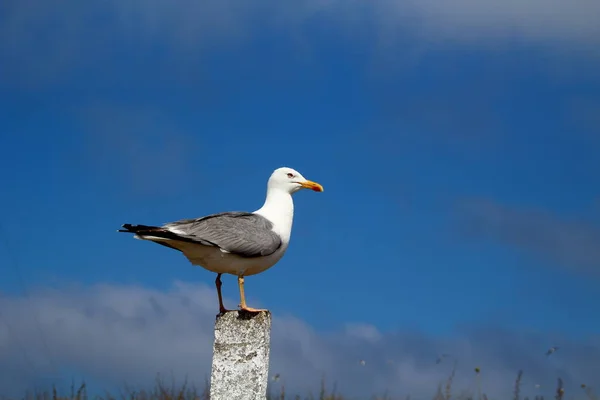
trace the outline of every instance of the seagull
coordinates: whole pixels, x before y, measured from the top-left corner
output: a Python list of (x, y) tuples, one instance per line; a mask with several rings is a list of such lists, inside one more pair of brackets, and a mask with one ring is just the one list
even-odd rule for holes
[(238, 211), (217, 213), (194, 219), (184, 219), (158, 226), (124, 224), (118, 232), (133, 233), (136, 239), (147, 240), (180, 251), (192, 264), (218, 274), (215, 281), (218, 296), (220, 315), (230, 311), (224, 307), (221, 290), (222, 285), (221, 277), (224, 273), (237, 276), (241, 302), (239, 306), (241, 310), (252, 313), (262, 312), (267, 310), (248, 307), (245, 300), (244, 277), (262, 273), (277, 263), (283, 256), (289, 245), (293, 220), (294, 207), (292, 195), (302, 189), (308, 189), (318, 192), (323, 192), (323, 185), (306, 179), (296, 170), (286, 167), (275, 169), (267, 182), (266, 198), (262, 207), (253, 212), (244, 212)]
[(550, 356), (552, 354), (557, 350), (560, 348), (557, 346), (552, 346), (554, 347), (550, 347), (546, 353), (546, 356)]

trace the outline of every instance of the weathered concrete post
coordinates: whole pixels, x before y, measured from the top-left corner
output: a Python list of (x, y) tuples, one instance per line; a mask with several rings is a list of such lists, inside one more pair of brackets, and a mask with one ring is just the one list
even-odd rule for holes
[(215, 325), (215, 332), (210, 389), (210, 400), (265, 400), (267, 392), (270, 347), (271, 313), (267, 311), (252, 314), (238, 311), (231, 311), (217, 317)]

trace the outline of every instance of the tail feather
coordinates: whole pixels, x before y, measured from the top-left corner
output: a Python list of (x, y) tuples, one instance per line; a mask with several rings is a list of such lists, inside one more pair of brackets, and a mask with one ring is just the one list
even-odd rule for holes
[(121, 226), (125, 229), (118, 230), (118, 232), (134, 233), (136, 238), (144, 239), (148, 238), (150, 241), (152, 238), (161, 239), (174, 240), (188, 242), (195, 242), (192, 239), (182, 236), (163, 227), (152, 226), (144, 225), (139, 225), (125, 224)]
[(153, 242), (176, 250), (181, 251), (181, 250), (167, 243), (163, 240), (152, 240), (152, 238), (158, 239), (159, 238), (174, 240), (180, 239), (176, 234), (164, 228), (155, 226), (141, 225), (123, 224), (121, 227), (125, 229), (119, 229), (118, 232), (132, 233), (136, 234), (133, 236), (138, 239), (144, 239), (149, 240)]

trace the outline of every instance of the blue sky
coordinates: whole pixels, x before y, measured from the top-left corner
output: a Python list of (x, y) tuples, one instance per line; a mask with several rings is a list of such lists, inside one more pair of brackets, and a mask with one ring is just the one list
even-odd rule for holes
[[(25, 348), (65, 369), (59, 379), (78, 373), (112, 386), (119, 382), (108, 372), (118, 361), (85, 352), (92, 339), (71, 330), (57, 332), (61, 312), (91, 319), (77, 304), (128, 315), (127, 293), (134, 302), (156, 297), (171, 305), (174, 322), (187, 318), (171, 297), (201, 292), (206, 344), (210, 345), (213, 313), (217, 308), (213, 274), (191, 266), (179, 253), (115, 232), (123, 222), (155, 224), (227, 210), (254, 210), (263, 205), (267, 176), (278, 166), (291, 166), (326, 187), (323, 193), (302, 192), (295, 195), (296, 212), (290, 249), (281, 262), (266, 273), (246, 279), (249, 303), (270, 308), (280, 320), (281, 350), (272, 367), (297, 372), (292, 356), (304, 359), (307, 381), (327, 371), (349, 387), (360, 380), (363, 390), (382, 390), (393, 379), (424, 383), (440, 378), (425, 364), (445, 347), (468, 350), (463, 373), (468, 377), (471, 361), (500, 372), (487, 389), (499, 391), (525, 365), (550, 390), (558, 368), (570, 384), (592, 379), (587, 365), (600, 367), (589, 354), (599, 355), (598, 330), (600, 259), (600, 52), (600, 30), (592, 17), (600, 8), (582, 0), (549, 6), (537, 0), (499, 5), (491, 1), (454, 0), (443, 6), (433, 1), (318, 2), (309, 0), (283, 6), (270, 1), (249, 5), (236, 1), (198, 3), (185, 0), (178, 8), (164, 0), (97, 3), (67, 1), (53, 8), (40, 1), (9, 1), (0, 11), (0, 166), (3, 176), (0, 306), (5, 323), (3, 368), (12, 369)], [(321, 354), (314, 346), (325, 346), (333, 361), (355, 349), (359, 358), (381, 360), (392, 352), (405, 364), (401, 371), (381, 366), (365, 372), (309, 358)], [(130, 334), (125, 325), (115, 330), (101, 321), (89, 322), (101, 337), (121, 331), (101, 352), (119, 354), (117, 342)], [(81, 351), (50, 355), (40, 347), (40, 335), (55, 349), (65, 335), (82, 342)], [(13, 390), (45, 377), (46, 369), (32, 371), (22, 361)], [(178, 365), (176, 356), (154, 360), (186, 375), (206, 368), (206, 353), (201, 364)], [(231, 305), (238, 304), (236, 279), (226, 276), (223, 287)], [(542, 355), (556, 340), (565, 344), (552, 365)], [(143, 383), (157, 371), (130, 377), (122, 369), (120, 377)], [(296, 343), (308, 343), (301, 354), (285, 351)], [(151, 322), (139, 335), (159, 335)], [(177, 340), (162, 331), (161, 342)], [(18, 347), (14, 338), (26, 330)], [(38, 337), (29, 329), (39, 324)]]

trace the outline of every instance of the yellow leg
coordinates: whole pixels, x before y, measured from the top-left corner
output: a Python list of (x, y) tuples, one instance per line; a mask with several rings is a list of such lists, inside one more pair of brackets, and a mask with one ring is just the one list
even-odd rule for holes
[(244, 277), (239, 275), (238, 280), (238, 284), (240, 292), (241, 303), (240, 306), (241, 310), (248, 312), (255, 313), (263, 311), (268, 311), (264, 309), (257, 309), (249, 307), (246, 305), (244, 288)]
[(231, 311), (224, 307), (223, 302), (221, 290), (222, 284), (221, 279), (220, 279), (222, 274), (220, 273), (219, 272), (215, 281), (219, 301), (219, 305), (220, 313), (223, 314), (229, 311)]

